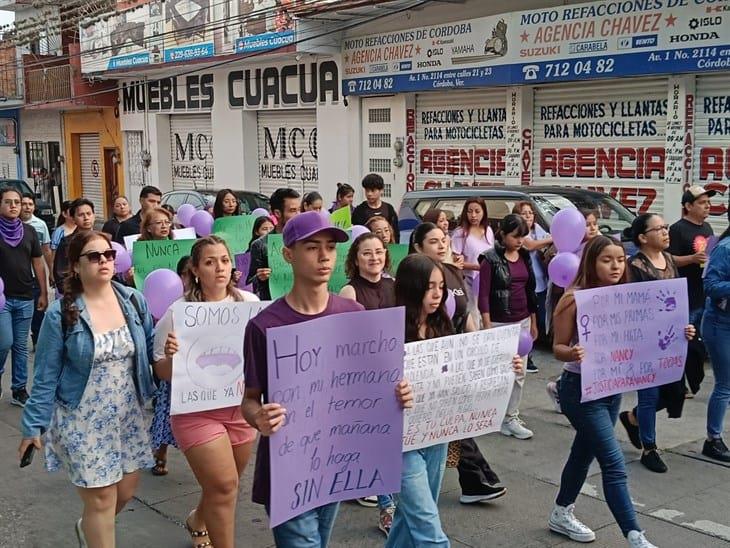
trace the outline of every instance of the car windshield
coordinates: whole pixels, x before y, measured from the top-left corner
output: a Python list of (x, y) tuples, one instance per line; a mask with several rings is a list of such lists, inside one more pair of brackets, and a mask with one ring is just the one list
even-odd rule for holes
[(552, 217), (561, 209), (572, 207), (584, 210), (592, 210), (598, 212), (598, 224), (604, 233), (609, 232), (613, 233), (622, 231), (632, 223), (634, 215), (616, 200), (606, 195), (578, 194), (572, 194), (568, 197), (555, 194), (541, 194), (531, 193), (531, 197), (540, 209), (544, 217), (548, 222), (552, 222)]

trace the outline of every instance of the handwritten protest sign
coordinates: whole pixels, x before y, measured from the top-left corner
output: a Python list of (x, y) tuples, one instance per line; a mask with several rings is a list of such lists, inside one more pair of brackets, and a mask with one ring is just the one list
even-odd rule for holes
[(213, 229), (213, 233), (225, 240), (230, 250), (233, 255), (246, 252), (248, 249), (252, 234), (253, 225), (255, 221), (254, 217), (250, 215), (237, 215), (239, 216), (220, 217), (214, 221)]
[(249, 272), (250, 266), (251, 258), (250, 252), (239, 254), (235, 255), (235, 269), (242, 274), (237, 284), (237, 288), (251, 291), (251, 287), (247, 283), (247, 277)]
[(498, 430), (504, 418), (515, 378), (512, 368), (512, 357), (517, 354), (520, 326), (515, 324), (469, 333), (405, 344), (406, 353), (404, 375), (412, 383), (415, 400), (413, 408), (406, 410), (404, 416), (403, 451), (419, 449), (442, 443), (481, 435)]
[(395, 395), (395, 388), (403, 375), (404, 308), (339, 314), (289, 326), (267, 329), (269, 401), (280, 403), (287, 409), (287, 424), (270, 438), (271, 480), (271, 499), (270, 518), (272, 527), (313, 508), (332, 502), (377, 494), (396, 492), (400, 489), (403, 413)]
[(147, 275), (153, 271), (159, 269), (164, 268), (176, 271), (177, 264), (182, 257), (190, 255), (191, 250), (196, 240), (190, 239), (185, 240), (158, 240), (136, 241), (133, 245), (133, 257), (134, 277), (136, 288), (142, 288)]
[[(279, 298), (290, 291), (293, 283), (293, 272), (290, 264), (285, 261), (282, 254), (283, 243), (282, 234), (269, 234), (267, 240), (268, 262), (272, 271), (269, 280), (269, 288), (272, 299)], [(330, 292), (337, 293), (346, 285), (348, 280), (344, 268), (351, 242), (338, 243), (336, 249), (337, 255), (335, 264), (327, 287)]]
[(243, 334), (249, 320), (267, 306), (270, 302), (192, 302), (178, 301), (172, 305), (173, 324), (179, 347), (173, 359), (170, 414), (175, 415), (240, 405), (243, 397), (244, 384)]
[(333, 224), (338, 227), (344, 230), (348, 230), (352, 226), (351, 217), (351, 211), (350, 206), (345, 206), (341, 208), (336, 210), (330, 214), (330, 219)]
[(408, 254), (408, 250), (409, 246), (406, 244), (388, 244), (388, 248), (391, 264), (390, 273), (395, 276), (398, 267), (400, 263)]
[(687, 351), (687, 342), (683, 332), (689, 317), (686, 278), (677, 279), (626, 284), (579, 291), (575, 293), (579, 342), (585, 348), (585, 357), (581, 365), (582, 401), (590, 401), (611, 395), (675, 382), (682, 377)]

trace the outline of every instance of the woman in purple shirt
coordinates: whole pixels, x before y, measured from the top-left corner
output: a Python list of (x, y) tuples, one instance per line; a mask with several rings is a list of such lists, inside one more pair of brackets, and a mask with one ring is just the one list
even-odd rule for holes
[[(529, 252), (523, 248), (523, 242), (529, 231), (526, 222), (519, 215), (511, 214), (502, 219), (495, 247), (482, 254), (479, 258), (481, 262), (478, 303), (485, 329), (505, 324), (520, 323), (525, 330), (529, 330), (533, 339), (537, 339), (537, 324), (536, 317), (537, 305), (535, 293), (536, 282), (531, 263)], [(524, 424), (519, 415), (519, 409), (525, 377), (524, 371), (516, 375), (514, 387), (509, 401), (505, 418), (501, 428), (501, 434), (523, 440), (531, 438), (534, 434)]]

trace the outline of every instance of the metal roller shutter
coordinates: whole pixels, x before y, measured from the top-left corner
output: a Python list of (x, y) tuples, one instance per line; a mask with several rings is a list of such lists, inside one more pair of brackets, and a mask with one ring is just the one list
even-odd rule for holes
[(211, 189), (215, 188), (213, 157), (213, 143), (211, 114), (172, 114), (170, 118), (172, 178), (172, 190), (195, 189)]
[(79, 134), (80, 167), (82, 192), (82, 196), (90, 200), (94, 203), (95, 209), (98, 215), (103, 216), (104, 208), (104, 192), (102, 182), (102, 165), (99, 133), (92, 134)]
[(475, 91), (456, 91), (420, 94), (416, 97), (416, 189), (463, 185), (489, 186), (504, 183), (506, 146), (504, 130), (506, 115), (506, 94), (505, 89), (498, 88)]
[(573, 186), (598, 190), (611, 195), (636, 212), (663, 212), (663, 183), (665, 167), (665, 147), (668, 91), (666, 78), (630, 79), (591, 83), (585, 82), (536, 88), (534, 94), (534, 144), (533, 179), (535, 185)]
[(0, 176), (4, 178), (18, 179), (17, 166), (17, 156), (15, 153), (15, 147), (11, 146), (0, 146)]
[(128, 196), (136, 196), (145, 184), (145, 169), (142, 163), (143, 135), (143, 131), (125, 131), (124, 135), (126, 166), (126, 180), (128, 187)]
[(269, 111), (258, 111), (258, 120), (259, 191), (269, 196), (278, 188), (290, 187), (302, 193), (319, 190), (318, 167), (316, 111), (312, 109), (301, 110)]
[(695, 141), (693, 163), (693, 183), (697, 183), (719, 192), (724, 195), (712, 198), (711, 216), (708, 220), (716, 234), (720, 234), (728, 225), (727, 219), (728, 187), (730, 183), (730, 74), (699, 76), (696, 80), (696, 90), (694, 132)]

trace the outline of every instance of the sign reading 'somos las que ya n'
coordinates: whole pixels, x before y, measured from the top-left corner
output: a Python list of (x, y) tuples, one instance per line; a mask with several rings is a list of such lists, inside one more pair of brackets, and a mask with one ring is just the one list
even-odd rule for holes
[(339, 102), (340, 94), (339, 68), (336, 61), (328, 59), (303, 63), (275, 64), (230, 71), (213, 71), (209, 73), (170, 77), (144, 81), (136, 80), (122, 83), (121, 93), (122, 112), (126, 114), (137, 112), (206, 111), (212, 108), (220, 93), (224, 91), (226, 101), (230, 108), (240, 108), (254, 110), (311, 107), (320, 104), (331, 104)]
[(726, 2), (702, 2), (698, 0), (643, 0), (637, 1), (608, 0), (511, 13), (346, 39), (343, 46), (344, 73), (343, 94), (370, 94), (459, 88), (490, 85), (507, 85), (661, 74), (726, 70), (730, 67), (730, 26), (726, 21), (730, 7)]

